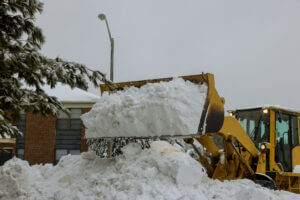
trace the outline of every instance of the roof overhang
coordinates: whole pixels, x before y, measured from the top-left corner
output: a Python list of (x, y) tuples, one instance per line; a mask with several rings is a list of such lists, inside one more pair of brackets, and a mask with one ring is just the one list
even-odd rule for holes
[(4, 143), (8, 144), (12, 144), (16, 143), (16, 141), (13, 137), (13, 139), (9, 138), (1, 138), (0, 140), (0, 144), (4, 144)]
[(94, 107), (92, 106), (96, 103), (94, 102), (62, 102), (63, 105), (67, 108), (89, 108)]

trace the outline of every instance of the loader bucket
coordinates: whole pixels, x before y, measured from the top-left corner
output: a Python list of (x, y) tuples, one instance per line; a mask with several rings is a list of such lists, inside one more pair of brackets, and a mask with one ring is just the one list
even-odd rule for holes
[[(187, 80), (196, 84), (202, 84), (206, 83), (208, 87), (207, 94), (202, 111), (201, 117), (199, 119), (198, 134), (203, 135), (201, 134), (213, 133), (218, 132), (222, 127), (224, 120), (224, 98), (220, 97), (217, 92), (215, 88), (214, 75), (208, 73), (204, 74), (185, 76), (180, 76), (185, 80)], [(159, 78), (161, 79), (156, 79), (136, 81), (125, 82), (115, 83), (114, 87), (111, 87), (111, 85), (103, 84), (100, 85), (101, 93), (102, 94), (105, 92), (113, 92), (113, 90), (121, 90), (125, 87), (129, 87), (133, 86), (136, 87), (140, 87), (148, 83), (155, 83), (163, 81), (169, 81), (174, 78)]]

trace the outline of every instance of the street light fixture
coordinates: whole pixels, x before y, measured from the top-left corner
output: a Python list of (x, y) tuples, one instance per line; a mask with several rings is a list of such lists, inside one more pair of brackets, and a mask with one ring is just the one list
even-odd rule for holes
[[(109, 37), (111, 46), (110, 61), (110, 79), (113, 83), (114, 75), (114, 38), (112, 38), (108, 23), (107, 19), (105, 15), (106, 14), (99, 14), (98, 17), (101, 21), (105, 21)], [(113, 143), (112, 139), (109, 139), (107, 144), (108, 146), (107, 158), (111, 158), (112, 153), (112, 149)]]
[(107, 29), (110, 41), (111, 46), (110, 63), (110, 79), (113, 83), (114, 75), (114, 38), (112, 38), (108, 23), (107, 19), (105, 15), (106, 14), (99, 14), (98, 17), (102, 22), (104, 20), (106, 24)]

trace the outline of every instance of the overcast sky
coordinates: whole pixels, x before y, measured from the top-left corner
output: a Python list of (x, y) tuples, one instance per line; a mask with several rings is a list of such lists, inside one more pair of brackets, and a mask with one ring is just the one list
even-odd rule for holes
[[(96, 17), (100, 13), (106, 13), (112, 33), (115, 40), (115, 81), (123, 81), (196, 74), (207, 72), (215, 74), (216, 87), (220, 95), (226, 98), (226, 108), (238, 108), (256, 105), (269, 104), (277, 104), (300, 109), (300, 80), (299, 76), (300, 68), (300, 0), (161, 0), (44, 0), (44, 12), (38, 18), (38, 24), (43, 30), (47, 40), (41, 52), (50, 57), (59, 57), (85, 64), (89, 67), (109, 74), (109, 51), (110, 45), (105, 24)], [(97, 92), (94, 88), (90, 92)]]

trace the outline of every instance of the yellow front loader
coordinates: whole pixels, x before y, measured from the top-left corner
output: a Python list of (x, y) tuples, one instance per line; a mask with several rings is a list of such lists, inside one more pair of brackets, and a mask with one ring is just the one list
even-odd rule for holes
[[(229, 112), (229, 116), (224, 117), (224, 98), (220, 97), (215, 88), (214, 76), (211, 74), (199, 74), (201, 75), (183, 76), (182, 79), (198, 84), (207, 84), (208, 88), (206, 100), (205, 100), (202, 114), (199, 118), (199, 125), (197, 133), (192, 133), (188, 136), (182, 136), (185, 142), (192, 145), (199, 156), (199, 160), (206, 169), (209, 177), (223, 181), (244, 178), (248, 178), (264, 186), (274, 189), (280, 189), (300, 193), (300, 174), (292, 172), (295, 166), (300, 165), (300, 130), (299, 125), (300, 117), (300, 113), (295, 111), (271, 106), (266, 106), (240, 110), (233, 110)], [(157, 79), (118, 83), (112, 85), (101, 85), (101, 93), (116, 90), (121, 90), (125, 87), (131, 86), (140, 87), (148, 83), (152, 83), (171, 80), (172, 78)], [(194, 144), (196, 141), (203, 145), (204, 152), (199, 151)], [(175, 137), (173, 136), (163, 136), (166, 137)]]

